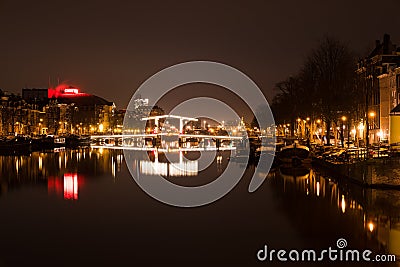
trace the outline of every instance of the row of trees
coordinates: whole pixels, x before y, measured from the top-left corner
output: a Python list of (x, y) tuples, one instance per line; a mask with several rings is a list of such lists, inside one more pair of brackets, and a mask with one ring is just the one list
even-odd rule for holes
[[(359, 91), (356, 72), (356, 59), (355, 54), (350, 50), (348, 46), (335, 39), (326, 36), (319, 44), (317, 48), (311, 51), (297, 75), (288, 78), (276, 84), (275, 89), (278, 91), (272, 102), (272, 108), (275, 118), (277, 124), (285, 122), (290, 124), (291, 135), (293, 136), (295, 122), (298, 117), (322, 118), (325, 122), (326, 128), (328, 133), (330, 128), (335, 124), (341, 116), (345, 115), (348, 117), (355, 116), (363, 98)], [(327, 142), (329, 143), (330, 134), (327, 135)]]

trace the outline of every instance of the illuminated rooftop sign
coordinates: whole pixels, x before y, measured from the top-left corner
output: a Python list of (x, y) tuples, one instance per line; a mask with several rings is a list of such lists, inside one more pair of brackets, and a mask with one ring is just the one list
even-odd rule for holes
[(64, 93), (67, 94), (77, 94), (79, 93), (79, 89), (73, 88), (66, 88), (65, 90), (64, 88)]
[(82, 93), (80, 91), (80, 89), (79, 89), (74, 86), (70, 86), (66, 84), (61, 84), (57, 86), (58, 87), (48, 89), (48, 98), (50, 98), (50, 99), (54, 97), (56, 98), (61, 97), (74, 97), (87, 96), (90, 94)]

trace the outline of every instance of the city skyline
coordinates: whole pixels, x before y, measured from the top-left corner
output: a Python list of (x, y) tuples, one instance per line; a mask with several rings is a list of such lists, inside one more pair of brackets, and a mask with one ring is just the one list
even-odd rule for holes
[[(273, 88), (275, 83), (294, 73), (301, 64), (303, 58), (324, 35), (333, 35), (347, 44), (362, 56), (373, 47), (375, 39), (381, 39), (384, 33), (390, 33), (394, 43), (400, 43), (396, 21), (396, 1), (389, 1), (385, 6), (359, 1), (350, 3), (343, 1), (327, 4), (321, 4), (311, 1), (301, 2), (271, 3), (255, 2), (251, 4), (229, 3), (205, 3), (201, 5), (194, 2), (182, 4), (176, 2), (159, 4), (151, 3), (115, 3), (111, 6), (104, 3), (55, 2), (43, 1), (21, 5), (6, 1), (0, 4), (1, 33), (3, 37), (0, 47), (4, 63), (0, 67), (0, 88), (16, 93), (24, 87), (33, 88), (47, 87), (49, 82), (54, 85), (60, 80), (79, 86), (84, 91), (112, 100), (121, 108), (126, 107), (130, 98), (142, 82), (161, 69), (182, 62), (193, 60), (211, 60), (226, 63), (243, 71), (258, 84), (270, 101), (274, 93)], [(205, 94), (213, 89), (202, 85)], [(185, 91), (194, 91), (191, 86)]]

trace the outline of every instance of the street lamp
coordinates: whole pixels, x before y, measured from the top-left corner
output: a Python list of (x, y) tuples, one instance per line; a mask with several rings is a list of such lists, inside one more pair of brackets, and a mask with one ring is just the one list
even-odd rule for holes
[(301, 127), (300, 122), (302, 121), (301, 118), (298, 118), (297, 121), (297, 134), (298, 138), (300, 138), (301, 132)]
[[(344, 124), (347, 119), (346, 115), (341, 117), (342, 123), (341, 135), (342, 141), (342, 149), (344, 146), (344, 134), (345, 124)], [(346, 128), (348, 128), (347, 130), (348, 134), (347, 141), (347, 146), (349, 149), (349, 127)]]
[(375, 129), (375, 124), (374, 119), (376, 115), (377, 114), (373, 111), (371, 111), (368, 113), (369, 118), (368, 119), (367, 117), (367, 122), (370, 122), (369, 121), (369, 119), (370, 117), (372, 122), (371, 126), (370, 127), (369, 123), (368, 124), (367, 132), (368, 134), (367, 139), (368, 141), (367, 146), (369, 146), (369, 132), (370, 128), (372, 129), (370, 130)]

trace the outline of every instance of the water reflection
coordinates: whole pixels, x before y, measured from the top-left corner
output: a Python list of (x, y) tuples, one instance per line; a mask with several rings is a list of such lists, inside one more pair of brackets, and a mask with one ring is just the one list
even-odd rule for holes
[[(200, 219), (196, 215), (219, 206), (223, 201), (204, 208), (188, 211), (179, 209), (169, 208), (152, 201), (144, 209), (141, 203), (149, 200), (144, 193), (137, 191), (134, 199), (118, 211), (118, 205), (112, 206), (112, 202), (122, 204), (134, 191), (136, 184), (127, 182), (130, 178), (125, 162), (132, 164), (137, 172), (146, 177), (156, 174), (161, 174), (171, 181), (183, 185), (200, 185), (211, 181), (225, 170), (231, 152), (216, 152), (210, 166), (204, 170), (198, 153), (160, 153), (156, 151), (127, 152), (127, 157), (133, 156), (125, 160), (122, 150), (97, 148), (82, 148), (73, 150), (58, 150), (54, 152), (35, 152), (30, 155), (8, 156), (0, 156), (0, 202), (9, 194), (25, 188), (39, 188), (38, 192), (44, 196), (49, 195), (48, 203), (38, 202), (38, 210), (52, 208), (55, 213), (62, 207), (71, 205), (80, 209), (81, 213), (72, 213), (68, 208), (56, 215), (68, 221), (73, 219), (66, 215), (75, 214), (88, 220), (93, 217), (100, 220), (104, 217), (103, 206), (111, 205), (108, 211), (113, 215), (125, 216), (126, 211), (137, 202), (136, 211), (141, 219), (134, 218), (131, 222), (136, 222), (141, 226), (149, 224), (145, 219), (151, 209), (160, 208), (154, 221), (158, 221), (161, 213), (165, 219), (171, 213), (182, 214), (184, 220), (188, 220), (188, 214), (196, 214), (194, 222)], [(319, 171), (306, 167), (294, 168), (282, 166), (268, 175), (268, 181), (262, 185), (269, 188), (273, 195), (273, 200), (303, 236), (309, 246), (327, 247), (340, 237), (346, 238), (352, 246), (362, 248), (372, 248), (375, 253), (390, 253), (400, 256), (400, 192), (391, 190), (373, 190), (342, 182), (338, 183)], [(234, 215), (237, 209), (248, 206), (244, 201), (259, 195), (263, 192), (255, 192), (253, 196), (244, 191), (235, 207), (227, 207)], [(112, 186), (122, 184), (121, 174), (125, 175), (125, 183), (114, 192)], [(199, 221), (206, 226), (212, 218), (204, 218)], [(257, 213), (257, 217), (267, 216), (272, 222), (274, 214), (264, 215)], [(23, 201), (29, 193), (25, 191), (19, 196)], [(13, 214), (14, 206), (9, 205), (9, 214)], [(258, 247), (251, 239), (248, 246)], [(53, 200), (63, 204), (51, 206)], [(87, 213), (94, 210), (99, 212), (95, 215)], [(107, 180), (101, 188), (95, 186)], [(7, 228), (16, 231), (10, 223)], [(236, 225), (232, 232), (242, 228)], [(46, 220), (53, 220), (53, 214)], [(119, 216), (110, 216), (113, 220)], [(234, 226), (234, 220), (228, 223)], [(165, 227), (165, 233), (171, 230)], [(114, 233), (110, 229), (109, 236)], [(160, 236), (164, 232), (157, 232)]]
[(98, 177), (111, 173), (112, 177), (115, 178), (117, 173), (121, 171), (121, 166), (123, 163), (123, 158), (122, 151), (116, 150), (107, 150), (87, 148), (82, 148), (78, 149), (70, 150), (61, 149), (55, 151), (43, 152), (35, 152), (30, 155), (26, 155), (0, 156), (0, 196), (6, 194), (11, 191), (16, 190), (22, 187), (35, 185), (42, 186), (47, 186), (48, 195), (57, 195), (69, 200), (78, 200), (79, 192), (79, 188), (84, 184), (85, 176)]
[[(394, 254), (400, 259), (400, 191), (369, 189), (343, 182), (339, 183), (322, 175), (311, 168), (294, 168), (282, 167), (269, 175), (270, 182), (274, 189), (274, 193), (283, 201), (285, 206), (284, 210), (300, 226), (305, 221), (313, 227), (306, 233), (311, 239), (323, 234), (325, 238), (332, 234), (332, 240), (339, 237), (339, 228), (344, 236), (351, 236), (351, 242), (361, 247), (374, 247), (375, 254), (379, 252)], [(299, 210), (294, 210), (295, 206)]]
[(174, 176), (196, 176), (198, 173), (198, 160), (186, 160), (184, 157), (182, 152), (178, 152), (179, 158), (174, 162), (161, 162), (159, 159), (159, 152), (156, 150), (152, 151), (153, 157), (150, 157), (154, 160), (140, 160), (140, 170), (141, 174), (151, 175)]

